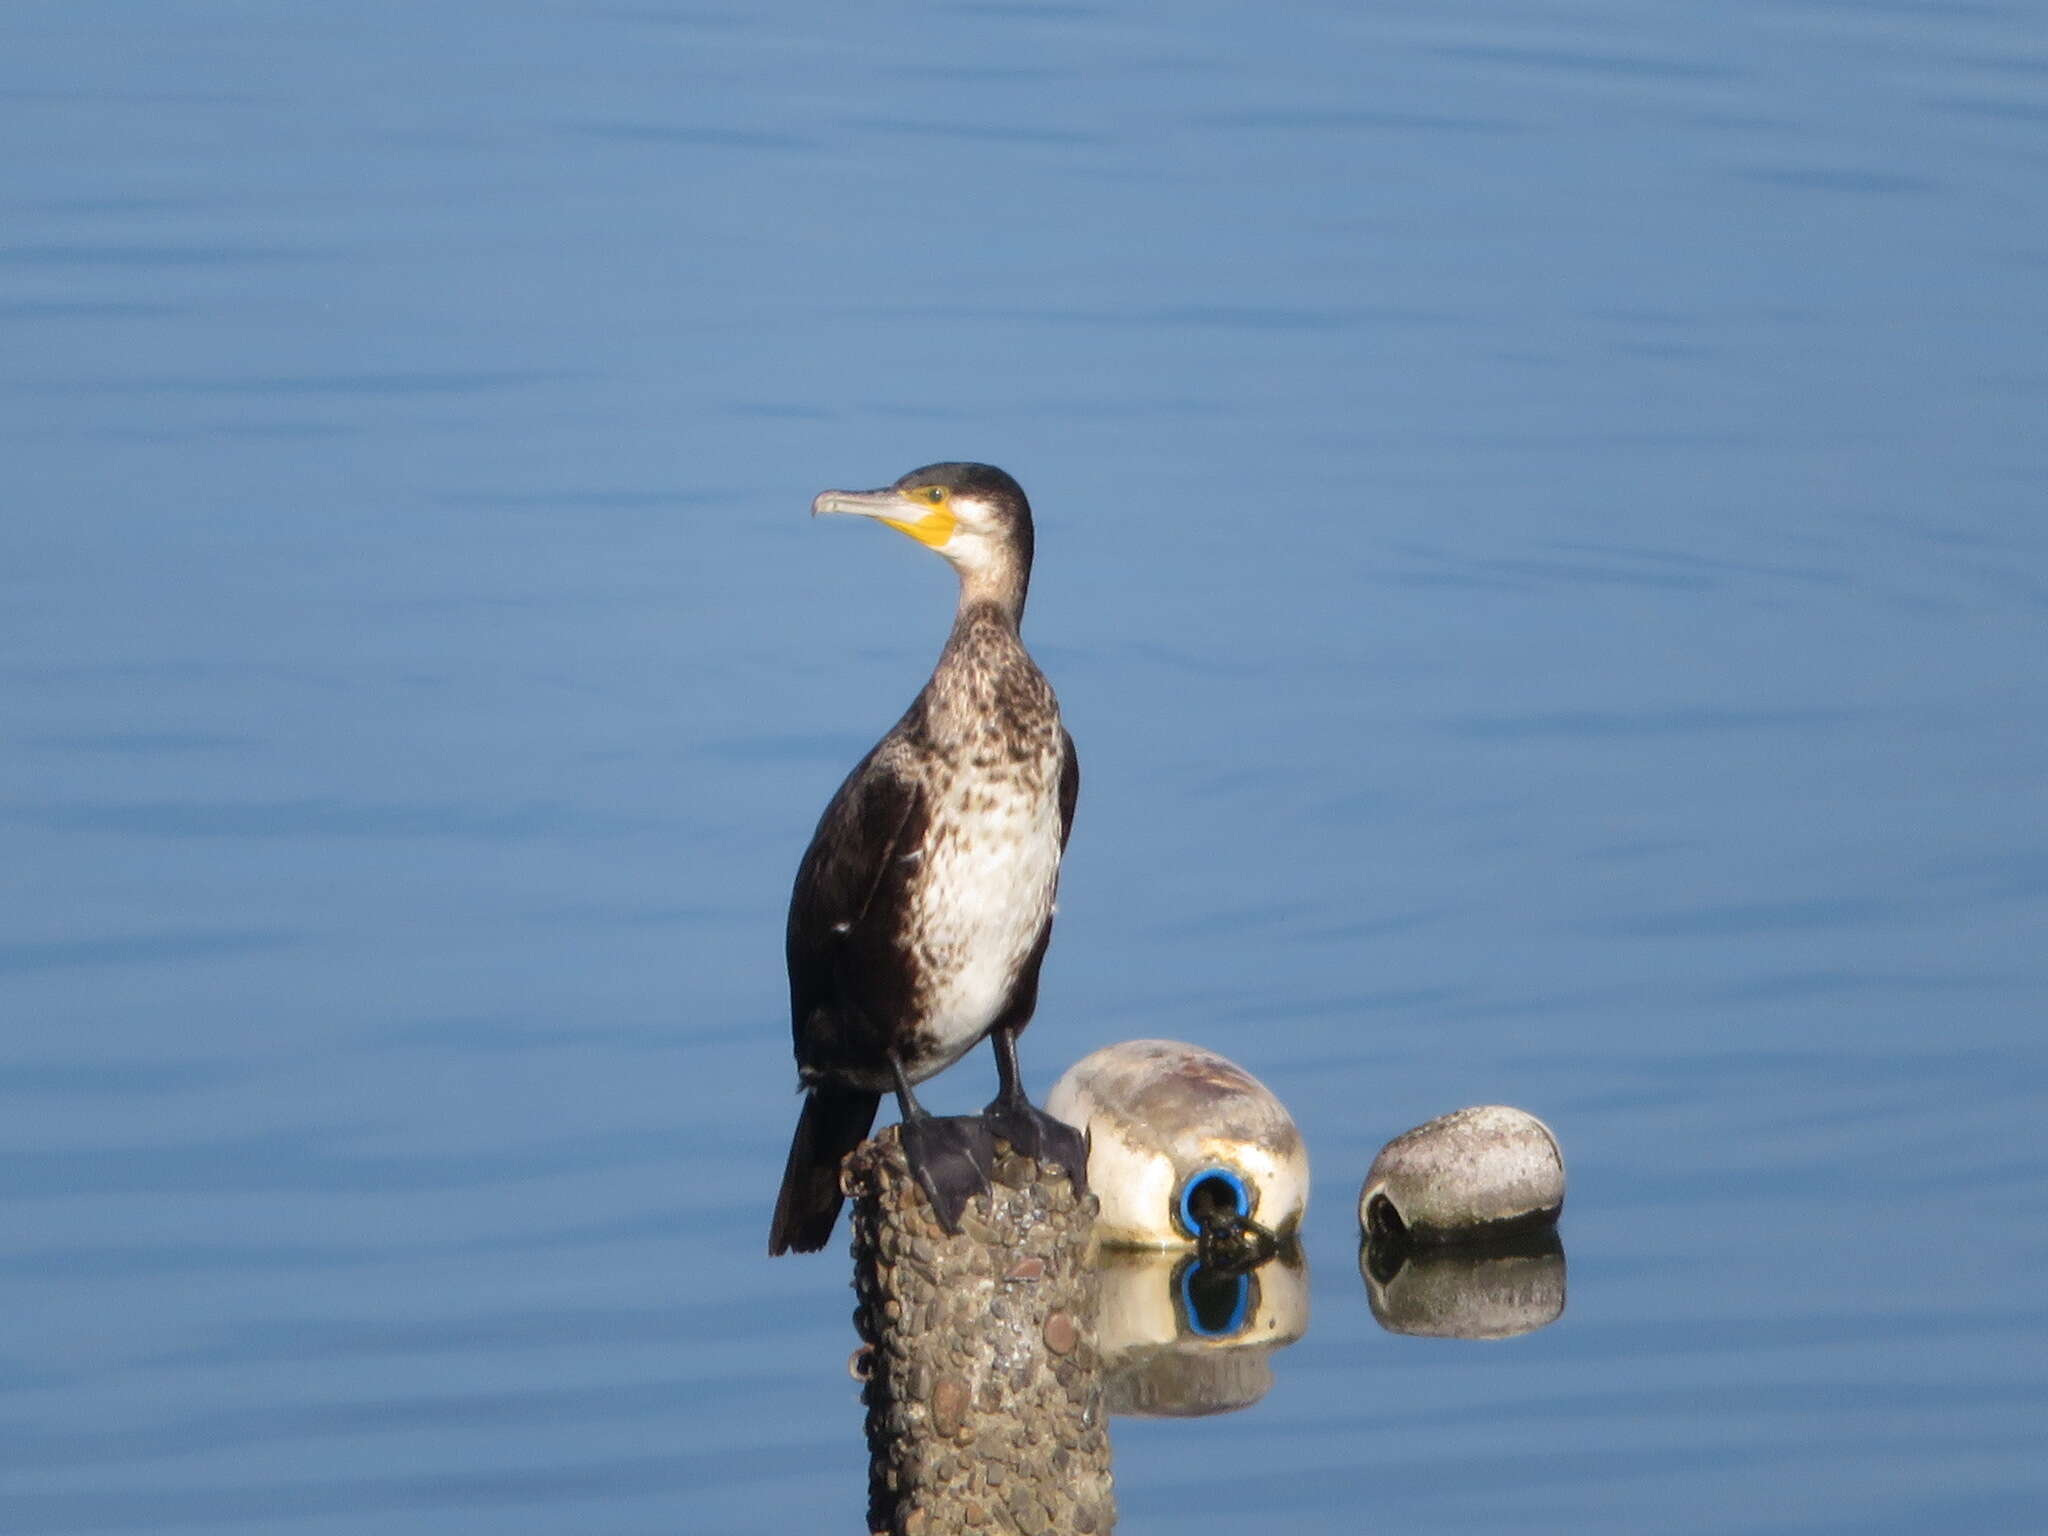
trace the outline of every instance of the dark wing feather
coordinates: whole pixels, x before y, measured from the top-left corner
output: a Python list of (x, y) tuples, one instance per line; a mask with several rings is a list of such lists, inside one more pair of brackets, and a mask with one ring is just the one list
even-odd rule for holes
[(1058, 788), (1058, 798), (1061, 821), (1061, 844), (1063, 853), (1071, 832), (1078, 796), (1080, 777), (1077, 751), (1072, 736), (1062, 727), (1063, 751)]
[(866, 1137), (878, 1109), (879, 1097), (873, 1093), (841, 1091), (823, 1084), (806, 1095), (792, 1143), (771, 1226), (769, 1252), (771, 1256), (792, 1250), (804, 1252), (820, 1250), (829, 1238), (843, 1201), (839, 1174), (844, 1157)]
[(868, 1019), (887, 1020), (900, 1000), (894, 994), (908, 984), (891, 920), (900, 910), (908, 869), (901, 857), (916, 848), (924, 833), (924, 798), (920, 785), (881, 759), (879, 746), (853, 770), (828, 804), (800, 866), (790, 902), (787, 943), (793, 1031), (799, 1062), (823, 1066), (857, 1043), (848, 1036), (866, 1031)]

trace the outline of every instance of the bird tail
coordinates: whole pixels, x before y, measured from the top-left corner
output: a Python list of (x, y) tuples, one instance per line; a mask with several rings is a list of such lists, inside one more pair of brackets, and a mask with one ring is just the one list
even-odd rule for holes
[(790, 1149), (771, 1228), (769, 1251), (772, 1256), (788, 1251), (809, 1252), (821, 1249), (828, 1242), (844, 1197), (839, 1183), (842, 1159), (865, 1138), (877, 1114), (881, 1095), (821, 1086), (808, 1091)]

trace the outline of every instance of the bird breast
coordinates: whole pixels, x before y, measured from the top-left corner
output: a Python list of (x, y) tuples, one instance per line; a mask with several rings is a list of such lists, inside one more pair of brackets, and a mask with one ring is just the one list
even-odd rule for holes
[(1056, 758), (1005, 764), (1009, 772), (957, 781), (943, 790), (917, 857), (922, 866), (914, 880), (909, 937), (920, 982), (918, 1003), (932, 1059), (918, 1062), (913, 1071), (920, 1080), (950, 1063), (982, 1037), (1002, 1011), (1052, 911), (1061, 851)]

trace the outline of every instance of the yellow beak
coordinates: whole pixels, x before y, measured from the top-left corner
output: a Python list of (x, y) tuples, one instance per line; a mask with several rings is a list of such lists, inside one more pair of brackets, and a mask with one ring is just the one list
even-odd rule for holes
[(812, 515), (857, 515), (876, 519), (934, 550), (942, 548), (950, 541), (958, 521), (950, 508), (943, 504), (935, 506), (891, 488), (864, 492), (830, 490), (820, 493), (812, 504)]

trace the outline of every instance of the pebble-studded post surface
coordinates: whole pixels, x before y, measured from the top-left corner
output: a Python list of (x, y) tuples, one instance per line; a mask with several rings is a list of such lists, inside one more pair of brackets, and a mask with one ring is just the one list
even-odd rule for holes
[(855, 1322), (864, 1343), (854, 1367), (863, 1380), (871, 1458), (869, 1529), (890, 1536), (950, 1536), (964, 1532), (1107, 1536), (1116, 1520), (1095, 1323), (1095, 1281), (1088, 1254), (1095, 1200), (1076, 1196), (1066, 1176), (1005, 1152), (995, 1170), (993, 1202), (973, 1201), (956, 1236), (945, 1233), (905, 1162), (894, 1126), (851, 1153), (845, 1175), (854, 1200)]

